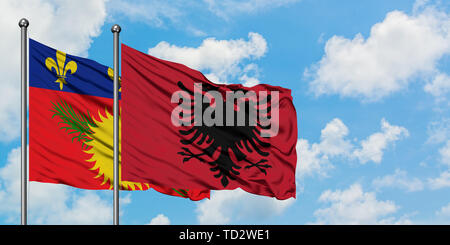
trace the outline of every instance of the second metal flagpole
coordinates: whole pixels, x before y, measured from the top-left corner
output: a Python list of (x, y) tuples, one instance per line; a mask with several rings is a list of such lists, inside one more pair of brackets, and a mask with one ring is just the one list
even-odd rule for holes
[(113, 221), (114, 225), (119, 225), (119, 187), (120, 189), (119, 180), (119, 118), (119, 34), (121, 30), (119, 25), (115, 24), (111, 29), (113, 34), (114, 42), (113, 46), (114, 52), (114, 90), (113, 119), (114, 117), (113, 124), (113, 152), (114, 150), (113, 160), (114, 164), (113, 169), (113, 175), (114, 173), (113, 182), (114, 197), (113, 206)]
[(27, 28), (29, 24), (28, 19), (22, 18), (19, 22), (19, 26), (21, 29), (21, 225), (27, 225), (27, 164), (27, 71), (28, 73), (27, 60), (28, 55), (27, 52)]

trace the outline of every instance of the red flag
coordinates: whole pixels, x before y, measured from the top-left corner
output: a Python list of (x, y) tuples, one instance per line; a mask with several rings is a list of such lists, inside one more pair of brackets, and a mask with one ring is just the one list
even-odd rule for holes
[[(113, 183), (113, 137), (112, 133), (113, 121), (112, 109), (113, 105), (113, 94), (112, 69), (91, 60), (73, 56), (51, 48), (30, 39), (30, 102), (29, 123), (30, 167), (29, 175), (30, 181), (64, 184), (83, 189), (112, 189)], [(177, 196), (198, 200), (209, 197), (209, 191), (205, 189), (200, 191), (172, 188), (171, 185), (165, 187), (152, 185), (145, 182), (138, 182), (120, 181), (121, 190), (146, 190), (152, 188), (162, 193)]]
[(210, 83), (200, 72), (180, 64), (162, 60), (135, 50), (122, 43), (122, 75), (123, 83), (122, 100), (123, 140), (122, 151), (124, 163), (122, 168), (124, 180), (143, 182), (164, 186), (170, 184), (175, 187), (186, 187), (190, 189), (213, 189), (217, 190), (241, 188), (247, 192), (284, 199), (296, 196), (295, 181), (297, 129), (297, 121), (290, 90), (270, 85), (259, 85), (248, 88), (238, 84), (228, 85)]

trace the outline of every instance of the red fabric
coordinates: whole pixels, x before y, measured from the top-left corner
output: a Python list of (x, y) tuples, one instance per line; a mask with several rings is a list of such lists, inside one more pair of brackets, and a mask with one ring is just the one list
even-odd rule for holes
[[(122, 155), (123, 159), (122, 174), (124, 180), (150, 183), (156, 185), (165, 186), (169, 184), (174, 187), (184, 187), (188, 189), (212, 189), (216, 190), (240, 188), (251, 193), (285, 199), (295, 196), (295, 171), (297, 159), (295, 147), (297, 140), (297, 122), (295, 109), (292, 102), (291, 91), (287, 89), (263, 84), (248, 88), (238, 85), (219, 85), (211, 83), (199, 72), (183, 65), (159, 59), (143, 53), (122, 44), (122, 106), (123, 138)], [(186, 146), (179, 141), (183, 139), (190, 139), (192, 135), (181, 135), (179, 130), (188, 130), (187, 126), (177, 127), (171, 123), (171, 114), (177, 104), (171, 103), (171, 97), (174, 92), (180, 90), (179, 80), (189, 89), (194, 89), (194, 83), (201, 83), (205, 86), (213, 87), (222, 92), (243, 89), (254, 91), (279, 91), (279, 110), (280, 118), (278, 135), (266, 139), (271, 146), (263, 150), (270, 154), (265, 158), (271, 167), (266, 169), (266, 175), (256, 167), (246, 168), (248, 162), (236, 160), (236, 155), (230, 152), (230, 158), (240, 167), (239, 174), (232, 173), (229, 182), (224, 186), (220, 178), (213, 176), (218, 173), (212, 170), (216, 165), (211, 165), (194, 158), (183, 162), (184, 156), (180, 154)], [(247, 160), (256, 163), (261, 157), (255, 151), (251, 153), (242, 145), (238, 148), (247, 154)], [(196, 154), (201, 153), (209, 144), (204, 142), (201, 145), (193, 143), (189, 149)], [(217, 154), (209, 160), (213, 161)]]
[[(70, 134), (62, 127), (67, 126), (60, 117), (54, 115), (54, 104), (63, 101), (72, 107), (78, 115), (89, 112), (91, 117), (97, 121), (101, 121), (100, 114), (105, 118), (107, 110), (112, 116), (112, 99), (40, 88), (30, 87), (29, 136), (29, 177), (30, 181), (64, 184), (83, 189), (110, 189), (112, 186), (109, 181), (104, 182), (104, 176), (97, 177), (100, 169), (93, 169), (95, 162), (87, 161), (94, 155), (85, 152), (93, 146), (87, 148), (83, 147), (82, 142), (72, 138), (77, 134)], [(187, 191), (187, 195), (181, 195), (175, 190), (171, 188), (142, 184), (143, 190), (152, 188), (162, 193), (170, 195), (188, 197), (193, 200), (200, 200), (204, 198), (209, 198), (209, 191), (195, 191), (191, 190)], [(131, 190), (131, 185), (126, 188), (122, 187), (122, 189)]]
[(84, 112), (88, 110), (99, 120), (97, 113), (98, 108), (97, 103), (106, 104), (110, 99), (86, 95), (82, 95), (40, 88), (30, 87), (29, 98), (30, 109), (29, 112), (29, 153), (30, 157), (29, 170), (29, 180), (33, 181), (64, 184), (84, 189), (109, 189), (109, 182), (102, 186), (103, 178), (95, 178), (99, 171), (88, 170), (93, 167), (93, 163), (85, 162), (90, 158), (90, 154), (85, 153), (82, 149), (82, 142), (76, 140), (72, 140), (73, 135), (69, 135), (62, 127), (62, 120), (57, 117), (53, 117), (53, 103), (57, 103), (62, 99), (71, 105), (75, 110)]

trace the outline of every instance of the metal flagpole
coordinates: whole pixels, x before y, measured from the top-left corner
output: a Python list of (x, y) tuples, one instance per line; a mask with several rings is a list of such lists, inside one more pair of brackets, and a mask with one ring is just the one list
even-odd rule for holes
[(119, 97), (119, 92), (118, 94), (119, 86), (119, 34), (121, 30), (119, 25), (116, 24), (112, 26), (111, 31), (113, 33), (114, 45), (113, 43), (114, 55), (114, 92), (113, 119), (113, 138), (114, 142), (113, 145), (114, 155), (113, 160), (114, 164), (113, 167), (114, 181), (113, 188), (114, 192), (113, 211), (113, 215), (114, 225), (119, 225), (119, 176)]
[(21, 225), (27, 225), (27, 164), (27, 74), (28, 70), (27, 63), (27, 59), (28, 55), (27, 50), (27, 28), (29, 25), (29, 21), (23, 17), (19, 22), (19, 26), (21, 29)]

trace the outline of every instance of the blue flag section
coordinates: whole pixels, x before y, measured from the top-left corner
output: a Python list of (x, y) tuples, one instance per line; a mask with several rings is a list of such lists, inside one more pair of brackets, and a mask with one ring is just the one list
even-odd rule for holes
[(30, 87), (34, 87), (74, 93), (84, 95), (89, 95), (107, 98), (113, 98), (113, 70), (107, 66), (100, 64), (96, 61), (67, 54), (42, 44), (32, 39), (29, 39), (30, 55), (29, 61), (30, 73)]

